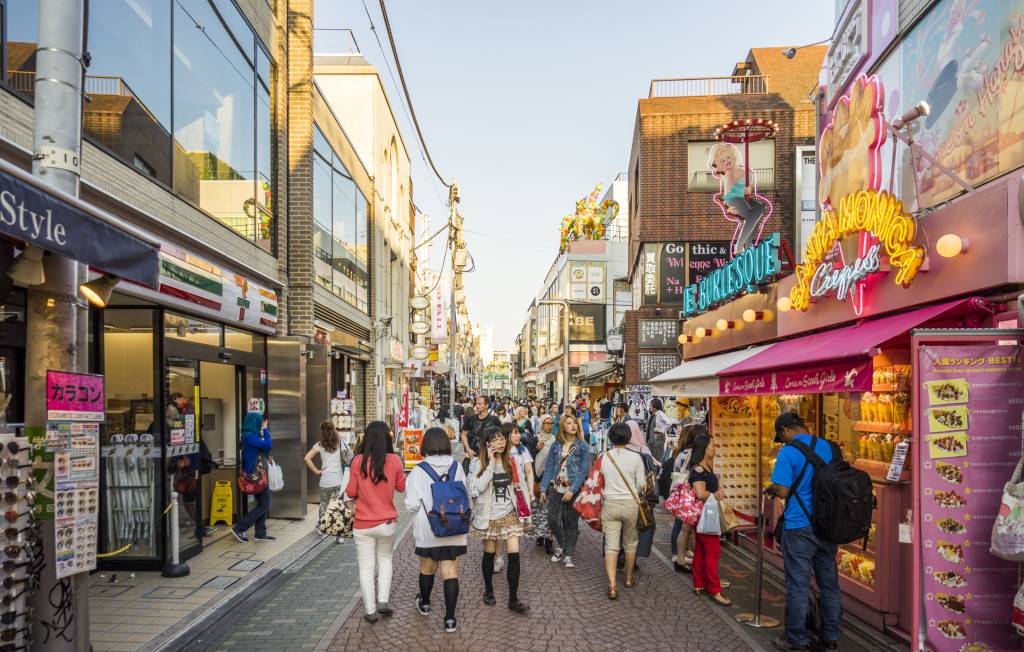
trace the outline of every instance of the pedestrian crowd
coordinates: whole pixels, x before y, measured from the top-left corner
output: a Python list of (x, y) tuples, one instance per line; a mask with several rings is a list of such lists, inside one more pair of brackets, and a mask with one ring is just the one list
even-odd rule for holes
[[(435, 578), (440, 571), (444, 604), (443, 630), (457, 632), (460, 564), (471, 538), (481, 543), (485, 606), (498, 603), (493, 577), (504, 570), (507, 584), (506, 604), (513, 614), (527, 615), (531, 608), (519, 596), (525, 540), (531, 542), (554, 563), (573, 570), (581, 520), (602, 533), (608, 600), (618, 599), (620, 570), (626, 590), (638, 585), (639, 561), (652, 553), (655, 525), (651, 510), (660, 504), (675, 518), (671, 536), (673, 566), (677, 572), (691, 574), (693, 591), (726, 608), (732, 604), (719, 573), (722, 537), (736, 525), (715, 471), (716, 445), (712, 430), (687, 418), (674, 425), (655, 398), (645, 419), (630, 418), (624, 406), (604, 401), (593, 411), (584, 397), (567, 405), (513, 402), (480, 395), (457, 404), (454, 416), (460, 423), (457, 441), (442, 427), (429, 427), (422, 438), (422, 460), (406, 475), (389, 426), (380, 420), (369, 423), (352, 452), (328, 420), (320, 425), (320, 440), (304, 458), (310, 470), (321, 478), (320, 530), (343, 543), (348, 536), (354, 540), (366, 620), (372, 623), (395, 612), (390, 597), (393, 552), (398, 516), (394, 493), (405, 493), (404, 506), (414, 517), (412, 528), (420, 574), (414, 608), (425, 618), (432, 613)], [(836, 544), (825, 539), (813, 515), (815, 476), (842, 455), (837, 446), (810, 434), (799, 415), (785, 412), (775, 421), (776, 440), (782, 444), (766, 494), (786, 499), (776, 539), (782, 547), (787, 585), (786, 629), (773, 643), (780, 650), (807, 650), (813, 641), (822, 649), (836, 649), (842, 612), (836, 563)], [(267, 421), (259, 413), (249, 413), (243, 423), (242, 475), (256, 479), (272, 445)], [(232, 530), (238, 541), (248, 541), (246, 530), (255, 524), (257, 540), (274, 540), (266, 530), (269, 492), (256, 491), (257, 506)], [(820, 594), (822, 628), (808, 632), (812, 571)], [(453, 442), (461, 441), (465, 457), (460, 464), (453, 456)]]

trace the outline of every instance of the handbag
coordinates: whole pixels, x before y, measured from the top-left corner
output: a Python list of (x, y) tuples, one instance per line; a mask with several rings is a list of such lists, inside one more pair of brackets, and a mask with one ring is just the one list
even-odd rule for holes
[(740, 524), (734, 510), (729, 502), (724, 499), (718, 500), (720, 511), (720, 524), (721, 534), (725, 535), (736, 529)]
[(609, 458), (622, 480), (629, 490), (638, 507), (638, 511), (636, 525), (638, 532), (643, 532), (654, 527), (655, 525), (653, 510), (647, 502), (640, 499), (630, 482), (625, 477), (621, 470), (618, 466), (613, 456), (609, 455)]
[(323, 516), (318, 523), (320, 531), (325, 534), (332, 536), (351, 535), (354, 519), (355, 509), (354, 502), (345, 498), (344, 491), (328, 503)]
[(267, 489), (268, 478), (262, 455), (258, 455), (254, 468), (252, 473), (246, 473), (243, 467), (240, 466), (237, 477), (237, 482), (240, 492), (247, 495), (254, 495), (259, 494)]
[(991, 554), (997, 557), (1011, 561), (1024, 561), (1024, 482), (1022, 482), (1022, 471), (1024, 471), (1024, 456), (1019, 461), (1011, 477), (1004, 487), (998, 514), (993, 524), (990, 549)]
[(697, 534), (714, 535), (721, 535), (720, 512), (718, 501), (712, 493), (705, 501), (696, 528)]
[(1022, 584), (1015, 596), (1012, 612), (1012, 625), (1017, 635), (1024, 636), (1024, 584)]
[(511, 464), (517, 515), (521, 519), (529, 519), (532, 515), (528, 499), (522, 489), (518, 473), (518, 463), (513, 460)]
[(686, 481), (674, 485), (664, 504), (665, 509), (676, 518), (688, 525), (695, 526), (698, 522), (702, 510), (703, 504), (697, 497), (693, 487)]
[(604, 480), (601, 471), (601, 467), (604, 454), (598, 456), (593, 468), (588, 475), (572, 505), (582, 519), (594, 530), (601, 531), (601, 513), (603, 497)]
[(267, 472), (268, 478), (268, 488), (274, 492), (279, 491), (284, 487), (283, 470), (271, 458), (268, 463), (268, 468)]

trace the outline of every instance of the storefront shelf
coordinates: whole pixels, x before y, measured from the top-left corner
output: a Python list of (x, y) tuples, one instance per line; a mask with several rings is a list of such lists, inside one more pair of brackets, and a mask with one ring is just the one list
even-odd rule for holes
[(904, 469), (897, 482), (888, 482), (887, 476), (890, 466), (890, 462), (885, 462), (865, 459), (861, 458), (853, 462), (854, 467), (864, 471), (870, 475), (873, 481), (889, 484), (896, 484), (909, 482), (910, 478), (910, 464), (908, 459), (906, 463)]
[(905, 384), (874, 384), (871, 390), (875, 393), (887, 393), (903, 391), (909, 391), (909, 385)]
[(888, 423), (861, 421), (854, 422), (853, 429), (862, 432), (889, 434), (904, 436), (910, 436), (912, 431), (894, 424)]

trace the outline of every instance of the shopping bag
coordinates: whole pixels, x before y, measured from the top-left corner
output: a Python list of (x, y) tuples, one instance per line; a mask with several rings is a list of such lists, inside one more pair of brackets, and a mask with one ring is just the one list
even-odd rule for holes
[(1013, 604), (1012, 617), (1012, 623), (1016, 633), (1019, 636), (1024, 636), (1024, 583), (1017, 591)]
[(723, 499), (718, 501), (719, 505), (720, 517), (721, 534), (727, 534), (738, 527), (740, 525), (739, 520), (729, 502)]
[(601, 454), (597, 459), (574, 502), (573, 507), (584, 521), (594, 530), (601, 531), (601, 515), (604, 481), (600, 466), (605, 455)]
[(274, 492), (279, 491), (284, 487), (283, 471), (279, 465), (271, 459), (268, 464), (267, 471), (269, 489)]
[(710, 495), (704, 503), (696, 528), (697, 534), (716, 535), (721, 535), (720, 511), (718, 502), (714, 495)]
[(665, 509), (676, 518), (686, 524), (693, 526), (697, 524), (703, 507), (702, 502), (698, 499), (692, 486), (686, 481), (673, 486), (669, 496), (664, 503)]
[(1022, 471), (1024, 471), (1024, 456), (1019, 461), (1010, 479), (1004, 486), (1001, 505), (992, 529), (990, 551), (993, 556), (1012, 561), (1024, 561), (1024, 482), (1022, 482)]
[(331, 500), (318, 524), (321, 532), (329, 536), (350, 535), (354, 519), (355, 510), (354, 501), (345, 499), (344, 492)]
[(268, 477), (265, 465), (262, 456), (258, 456), (252, 473), (246, 473), (243, 468), (239, 467), (237, 478), (237, 483), (242, 494), (249, 495), (256, 495), (261, 493), (267, 489), (268, 481)]

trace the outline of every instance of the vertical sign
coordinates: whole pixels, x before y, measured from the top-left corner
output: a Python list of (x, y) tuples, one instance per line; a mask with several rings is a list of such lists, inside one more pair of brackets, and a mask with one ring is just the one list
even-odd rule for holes
[(569, 298), (573, 301), (582, 301), (586, 300), (587, 294), (587, 266), (585, 262), (571, 262), (569, 265)]
[(916, 587), (915, 620), (925, 634), (924, 647), (934, 652), (960, 652), (966, 649), (995, 650), (1020, 649), (1012, 620), (1019, 564), (998, 558), (989, 552), (993, 525), (1005, 524), (1012, 530), (1020, 526), (1020, 515), (1003, 511), (1000, 501), (1004, 485), (1012, 476), (1022, 453), (1021, 421), (1024, 401), (1024, 346), (993, 343), (919, 346), (917, 355), (919, 379), (916, 422), (920, 431), (916, 444), (918, 476), (914, 514), (919, 537), (916, 577), (924, 585)]
[(46, 452), (53, 455), (54, 481), (54, 519), (56, 550), (56, 578), (62, 578), (96, 568), (99, 492), (99, 425), (104, 419), (105, 402), (103, 376), (48, 370), (46, 378), (46, 399), (47, 421), (45, 440)]
[(436, 342), (444, 341), (447, 335), (446, 329), (448, 308), (447, 303), (447, 295), (443, 288), (443, 283), (439, 282), (431, 294), (432, 315), (431, 334), (431, 338)]
[(660, 294), (660, 303), (681, 305), (683, 300), (683, 291), (686, 285), (687, 268), (686, 257), (686, 251), (687, 247), (685, 243), (663, 243), (661, 247), (659, 258)]
[(796, 148), (796, 204), (795, 208), (796, 224), (797, 255), (801, 257), (796, 262), (802, 262), (803, 253), (806, 249), (808, 240), (814, 228), (817, 217), (817, 191), (816, 187), (817, 177), (816, 152), (814, 146), (802, 146)]
[(726, 241), (711, 241), (709, 242), (691, 242), (687, 244), (687, 284), (695, 284), (715, 270), (724, 266), (730, 260), (729, 247), (730, 243)]
[(658, 245), (654, 243), (646, 243), (643, 245), (642, 276), (643, 281), (642, 296), (642, 303), (646, 305), (651, 304), (656, 304), (658, 301)]

